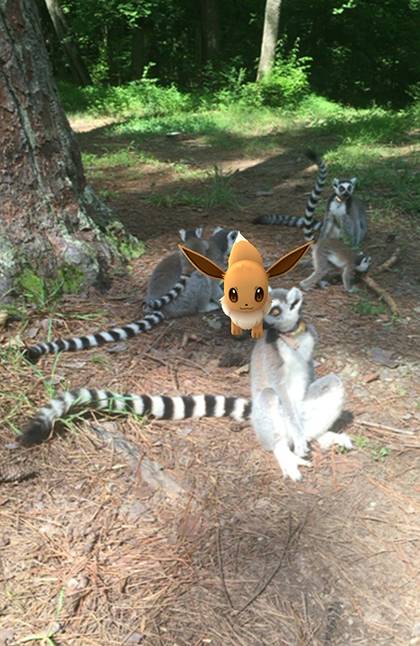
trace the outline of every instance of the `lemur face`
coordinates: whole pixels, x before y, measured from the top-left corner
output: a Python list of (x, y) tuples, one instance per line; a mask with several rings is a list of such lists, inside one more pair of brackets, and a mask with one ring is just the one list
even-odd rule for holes
[(353, 194), (355, 187), (357, 179), (358, 178), (354, 177), (349, 180), (341, 180), (336, 177), (333, 181), (333, 189), (335, 194), (338, 198), (342, 200), (346, 200)]
[(296, 326), (300, 317), (300, 312), (303, 301), (303, 294), (298, 288), (294, 287), (289, 290), (279, 288), (270, 290), (270, 294), (272, 301), (270, 309), (264, 318), (266, 324), (271, 327), (275, 328), (281, 332), (289, 330)]
[(371, 257), (363, 252), (360, 252), (357, 257), (356, 262), (355, 268), (357, 272), (363, 273), (367, 272), (370, 266), (371, 262)]

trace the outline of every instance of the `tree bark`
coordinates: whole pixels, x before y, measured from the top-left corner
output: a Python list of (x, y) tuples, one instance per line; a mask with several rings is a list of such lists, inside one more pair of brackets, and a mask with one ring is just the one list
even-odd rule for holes
[(133, 31), (131, 53), (131, 80), (137, 80), (142, 78), (146, 66), (149, 62), (151, 39), (152, 34), (150, 25), (148, 25), (145, 19), (139, 19), (139, 20)]
[(45, 0), (45, 4), (58, 39), (65, 51), (74, 76), (77, 83), (84, 86), (92, 84), (89, 73), (82, 59), (77, 45), (72, 38), (64, 15), (57, 1), (58, 0)]
[(281, 5), (281, 0), (266, 0), (264, 24), (261, 51), (257, 75), (257, 81), (263, 79), (266, 74), (269, 73), (273, 66), (275, 58), (275, 52), (277, 43)]
[(202, 45), (201, 49), (202, 53), (202, 63), (205, 64), (217, 60), (219, 53), (219, 10), (217, 0), (200, 0), (201, 14), (201, 39)]
[[(110, 264), (116, 257), (94, 220), (98, 218), (101, 204), (90, 188), (86, 186), (79, 148), (61, 105), (42, 37), (39, 18), (34, 0), (0, 0), (0, 139), (2, 143), (0, 154), (0, 299), (13, 288), (14, 279), (24, 266), (29, 265), (36, 274), (46, 277), (54, 276), (62, 265), (71, 265), (82, 271), (88, 283), (100, 285)], [(110, 217), (110, 211), (104, 217)]]

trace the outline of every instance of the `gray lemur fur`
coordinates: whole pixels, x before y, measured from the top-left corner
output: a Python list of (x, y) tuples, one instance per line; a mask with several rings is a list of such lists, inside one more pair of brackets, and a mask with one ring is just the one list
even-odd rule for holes
[[(218, 282), (196, 271), (180, 251), (176, 251), (162, 259), (152, 274), (148, 287), (146, 300), (150, 301), (159, 298), (170, 290), (182, 274), (189, 274), (190, 276), (183, 292), (172, 302), (162, 307), (162, 312), (166, 318), (176, 318), (198, 313), (214, 311), (220, 308), (219, 300), (223, 295), (223, 291)], [(202, 229), (190, 230), (181, 229), (179, 233), (184, 245), (208, 257), (221, 266), (226, 265), (227, 256), (232, 246), (236, 236), (236, 231), (216, 227), (208, 240), (201, 239)]]
[(318, 284), (325, 286), (323, 279), (332, 269), (338, 269), (341, 273), (344, 289), (349, 292), (355, 291), (353, 284), (355, 276), (355, 272), (364, 273), (368, 271), (371, 261), (371, 257), (362, 252), (355, 252), (344, 244), (341, 240), (333, 239), (321, 239), (312, 247), (312, 255), (314, 270), (312, 274), (307, 278), (300, 282), (300, 288), (307, 290)]
[(348, 448), (352, 446), (350, 438), (344, 433), (340, 434), (328, 431), (343, 411), (344, 389), (340, 379), (332, 374), (316, 379), (312, 359), (316, 336), (315, 328), (306, 325), (299, 333), (301, 325), (300, 311), (303, 301), (303, 294), (297, 287), (289, 290), (275, 289), (271, 291), (272, 305), (264, 320), (267, 326), (264, 337), (256, 342), (251, 357), (252, 423), (258, 438), (263, 447), (273, 452), (285, 477), (300, 481), (299, 466), (310, 466), (304, 458), (311, 440), (316, 439), (323, 450), (335, 444)]
[(320, 233), (320, 238), (341, 239), (353, 246), (359, 245), (365, 238), (367, 231), (367, 218), (366, 209), (361, 200), (353, 195), (357, 179), (358, 178), (354, 177), (349, 180), (341, 180), (336, 177), (333, 181), (333, 193), (328, 200), (327, 205), (327, 210)]

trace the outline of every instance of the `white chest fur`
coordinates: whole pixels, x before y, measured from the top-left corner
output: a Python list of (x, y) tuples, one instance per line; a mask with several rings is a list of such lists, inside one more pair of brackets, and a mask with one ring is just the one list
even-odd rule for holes
[(290, 398), (296, 402), (303, 400), (307, 390), (311, 376), (309, 366), (309, 362), (312, 356), (314, 344), (314, 339), (310, 333), (306, 332), (293, 339), (290, 344), (285, 338), (280, 337), (277, 343), (277, 349), (283, 362), (283, 377), (284, 383), (287, 388)]
[(336, 218), (340, 220), (343, 218), (346, 212), (346, 206), (345, 202), (341, 201), (339, 202), (335, 199), (333, 199), (330, 204), (329, 209), (330, 213)]

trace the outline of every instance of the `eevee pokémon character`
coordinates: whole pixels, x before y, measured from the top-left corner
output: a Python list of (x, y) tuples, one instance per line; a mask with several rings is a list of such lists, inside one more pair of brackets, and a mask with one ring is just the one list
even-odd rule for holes
[(228, 269), (225, 271), (207, 257), (182, 245), (178, 245), (182, 252), (196, 269), (207, 276), (224, 281), (224, 295), (220, 300), (223, 311), (231, 320), (231, 335), (239, 335), (245, 330), (251, 330), (252, 338), (257, 339), (263, 336), (263, 318), (270, 308), (271, 300), (269, 293), (268, 280), (273, 277), (282, 275), (291, 270), (311, 247), (312, 242), (308, 242), (286, 254), (271, 265), (267, 270), (264, 268), (262, 256), (256, 248), (238, 232), (228, 260)]

